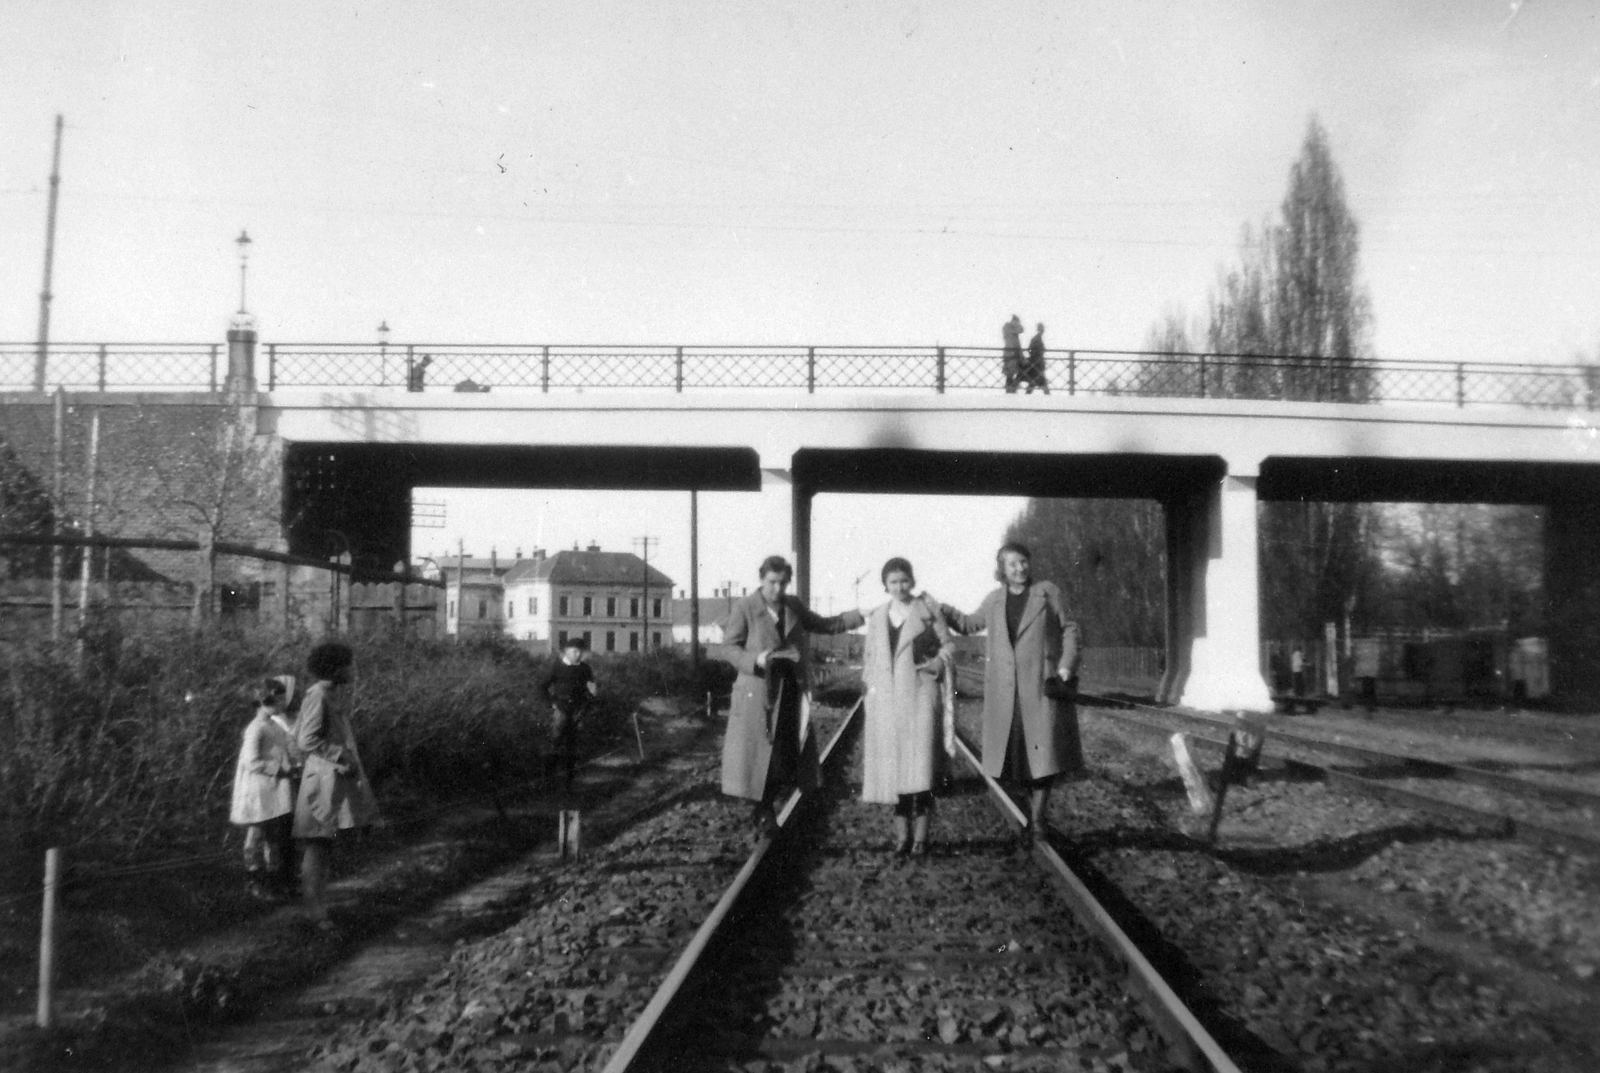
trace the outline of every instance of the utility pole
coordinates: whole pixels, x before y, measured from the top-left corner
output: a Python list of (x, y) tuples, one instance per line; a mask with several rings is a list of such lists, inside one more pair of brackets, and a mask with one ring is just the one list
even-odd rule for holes
[(635, 537), (632, 542), (635, 547), (642, 547), (643, 568), (643, 598), (641, 608), (643, 620), (642, 633), (642, 644), (645, 652), (650, 651), (649, 626), (650, 607), (649, 602), (650, 583), (649, 572), (649, 555), (651, 546), (659, 543), (659, 538), (651, 536)]
[(60, 176), (59, 172), (63, 122), (63, 115), (56, 115), (53, 157), (48, 204), (47, 227), (42, 290), (40, 296), (40, 311), (38, 329), (34, 390), (41, 393), (45, 390), (49, 341), (49, 330), (54, 241)]
[(700, 680), (701, 661), (700, 654), (700, 615), (698, 591), (698, 497), (697, 489), (691, 489), (690, 496), (690, 587), (689, 594), (691, 602), (690, 627), (691, 659), (691, 667), (696, 683)]

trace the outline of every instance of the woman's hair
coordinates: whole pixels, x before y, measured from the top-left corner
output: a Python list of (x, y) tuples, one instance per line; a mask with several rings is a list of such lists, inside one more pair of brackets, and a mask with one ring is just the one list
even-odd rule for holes
[(1001, 582), (1005, 581), (1003, 566), (1004, 556), (1008, 553), (1018, 554), (1031, 565), (1031, 551), (1026, 545), (1016, 541), (1007, 541), (1001, 545), (995, 556), (996, 567), (995, 572), (995, 579)]
[(783, 574), (785, 582), (792, 581), (793, 571), (791, 564), (783, 557), (779, 555), (771, 555), (762, 561), (758, 571), (758, 578), (764, 577), (768, 574), (776, 573)]
[(262, 705), (287, 701), (287, 691), (285, 683), (274, 677), (268, 677), (259, 685), (257, 693), (258, 700)]
[(330, 680), (340, 670), (351, 665), (354, 661), (354, 654), (350, 646), (341, 642), (323, 642), (313, 648), (308, 657), (307, 666), (310, 673), (318, 680)]
[(886, 586), (888, 577), (891, 573), (900, 572), (905, 574), (913, 586), (915, 586), (915, 577), (912, 565), (905, 557), (892, 557), (884, 563), (881, 572), (881, 581)]

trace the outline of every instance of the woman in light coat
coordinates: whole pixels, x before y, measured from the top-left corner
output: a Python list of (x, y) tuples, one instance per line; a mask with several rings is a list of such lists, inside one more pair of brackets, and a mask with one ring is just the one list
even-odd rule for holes
[(721, 791), (727, 795), (753, 801), (752, 820), (759, 834), (770, 834), (775, 828), (775, 802), (791, 788), (807, 789), (816, 785), (818, 772), (817, 749), (808, 732), (810, 663), (806, 633), (841, 633), (860, 626), (865, 619), (854, 609), (830, 618), (817, 615), (786, 590), (793, 573), (789, 563), (780, 556), (770, 556), (760, 565), (758, 591), (735, 602), (722, 626), (723, 643), (709, 647), (711, 657), (732, 664), (738, 672), (733, 687), (722, 754)]
[(1023, 544), (1008, 541), (997, 553), (997, 579), (1003, 582), (970, 616), (942, 604), (943, 614), (950, 626), (962, 634), (987, 633), (984, 696), (982, 761), (985, 774), (1026, 788), (1030, 821), (1019, 841), (1025, 849), (1043, 832), (1050, 789), (1058, 774), (1080, 772), (1084, 763), (1073, 700), (1080, 644), (1079, 626), (1067, 617), (1059, 590), (1052, 582), (1031, 580), (1031, 553)]
[(336, 701), (337, 689), (354, 680), (354, 656), (349, 646), (339, 642), (325, 642), (312, 648), (307, 666), (315, 682), (306, 692), (296, 726), (296, 745), (303, 757), (303, 774), (295, 809), (293, 835), (302, 845), (302, 892), (309, 919), (321, 929), (332, 930), (325, 902), (332, 843), (339, 832), (371, 825), (378, 820), (378, 807), (359, 757), (349, 716)]
[(936, 771), (936, 751), (945, 744), (942, 696), (941, 681), (948, 683), (952, 668), (953, 647), (937, 606), (911, 595), (916, 582), (910, 561), (897, 557), (886, 561), (880, 575), (890, 601), (868, 614), (862, 673), (866, 687), (863, 748), (862, 801), (894, 805), (895, 853), (920, 857), (926, 853)]

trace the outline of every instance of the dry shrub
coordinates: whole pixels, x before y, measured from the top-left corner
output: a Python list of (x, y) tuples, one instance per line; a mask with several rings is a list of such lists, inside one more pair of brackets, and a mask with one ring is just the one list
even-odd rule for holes
[[(213, 839), (227, 830), (226, 815), (239, 739), (254, 710), (253, 691), (264, 676), (294, 672), (304, 690), (310, 640), (251, 630), (218, 629), (197, 633), (186, 630), (92, 637), (81, 673), (69, 648), (22, 644), (0, 651), (0, 838), (7, 847), (32, 850), (48, 845), (94, 845), (129, 858), (158, 847)], [(537, 690), (551, 657), (535, 657), (510, 642), (493, 639), (458, 643), (383, 635), (355, 640), (357, 680), (346, 692), (365, 766), (387, 808), (404, 813), (537, 775), (547, 737), (548, 706)], [(693, 680), (687, 660), (669, 653), (594, 657), (602, 692), (584, 730), (590, 749), (632, 735), (627, 716), (647, 695), (702, 696), (707, 685)]]

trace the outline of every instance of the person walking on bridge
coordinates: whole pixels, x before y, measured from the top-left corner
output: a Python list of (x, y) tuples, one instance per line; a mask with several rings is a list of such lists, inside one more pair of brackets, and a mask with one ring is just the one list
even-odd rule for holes
[(1082, 771), (1083, 757), (1073, 701), (1080, 650), (1079, 625), (1067, 617), (1059, 589), (1052, 582), (1031, 579), (1031, 552), (1023, 543), (1006, 542), (996, 554), (996, 579), (1002, 582), (971, 616), (941, 603), (942, 615), (959, 634), (987, 632), (981, 762), (986, 775), (1023, 787), (1028, 798), (1029, 825), (1020, 833), (1019, 847), (1027, 849), (1044, 834), (1049, 795), (1057, 775)]
[(1045, 395), (1050, 394), (1046, 371), (1045, 345), (1043, 339), (1044, 323), (1037, 323), (1037, 329), (1029, 344), (1021, 378), (1027, 385), (1025, 392), (1030, 395), (1037, 386)]
[(1023, 322), (1014, 313), (1011, 319), (1002, 328), (1003, 338), (1002, 369), (1006, 393), (1015, 393), (1022, 375), (1023, 352), (1021, 342), (1021, 336), (1024, 329)]
[(808, 728), (810, 677), (808, 633), (835, 634), (859, 627), (865, 620), (857, 609), (832, 617), (819, 616), (786, 590), (794, 572), (784, 557), (773, 555), (760, 563), (758, 591), (734, 603), (723, 625), (723, 644), (710, 646), (710, 657), (731, 663), (738, 672), (733, 688), (722, 754), (721, 789), (725, 795), (753, 801), (752, 819), (758, 835), (768, 835), (776, 831), (775, 803), (792, 788), (809, 789), (818, 783), (818, 753)]

